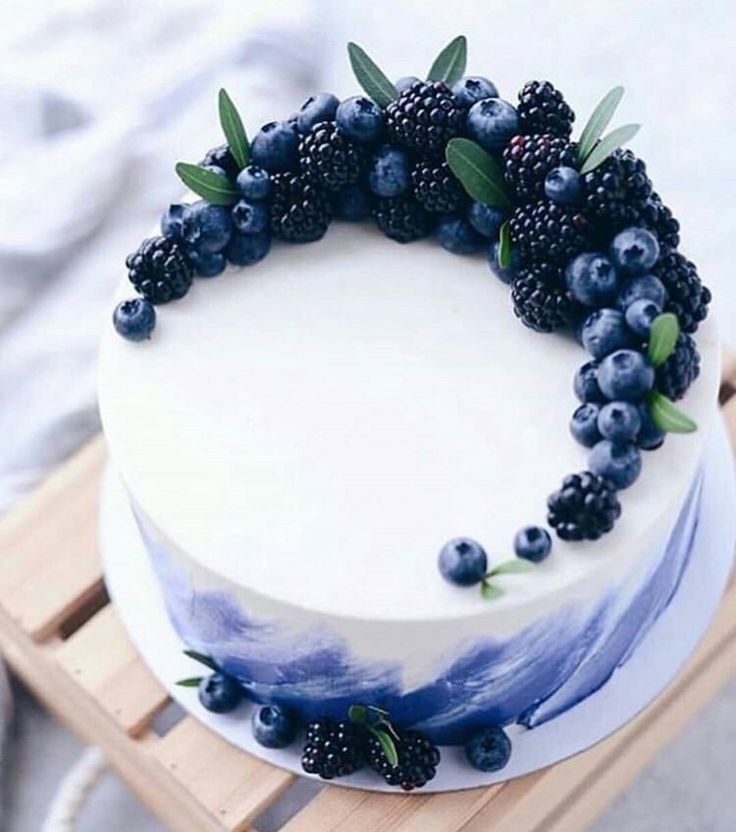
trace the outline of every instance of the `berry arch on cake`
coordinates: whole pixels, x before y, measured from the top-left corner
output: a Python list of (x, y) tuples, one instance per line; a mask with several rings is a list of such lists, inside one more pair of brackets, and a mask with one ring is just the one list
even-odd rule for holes
[(504, 768), (513, 750), (505, 729), (512, 722), (531, 729), (565, 712), (596, 691), (627, 661), (676, 593), (690, 556), (701, 509), (704, 451), (714, 412), (719, 355), (708, 290), (680, 248), (679, 224), (655, 190), (643, 161), (623, 146), (636, 134), (636, 124), (607, 130), (624, 92), (618, 86), (606, 95), (574, 139), (575, 113), (549, 81), (531, 81), (507, 99), (486, 76), (466, 75), (466, 39), (458, 36), (439, 53), (424, 80), (411, 76), (392, 82), (360, 47), (350, 43), (349, 58), (364, 93), (341, 100), (329, 92), (312, 95), (294, 115), (265, 125), (249, 141), (240, 113), (223, 89), (218, 110), (226, 142), (176, 171), (198, 200), (166, 209), (158, 236), (147, 239), (126, 260), (136, 298), (122, 293), (113, 315), (114, 333), (104, 338), (100, 368), (101, 413), (115, 466), (124, 483), (173, 624), (199, 671), (186, 681), (207, 709), (222, 714), (254, 701), (252, 734), (267, 749), (303, 742), (303, 770), (330, 780), (369, 766), (389, 784), (411, 791), (431, 781), (441, 760), (437, 745), (464, 745), (468, 764), (486, 773)]

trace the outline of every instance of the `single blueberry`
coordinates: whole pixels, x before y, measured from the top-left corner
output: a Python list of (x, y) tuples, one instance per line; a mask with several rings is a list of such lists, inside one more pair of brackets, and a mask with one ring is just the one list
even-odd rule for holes
[(467, 219), (476, 231), (483, 236), (492, 239), (497, 239), (502, 224), (507, 218), (507, 212), (500, 208), (475, 201), (468, 207)]
[(244, 693), (243, 689), (237, 680), (220, 672), (216, 672), (202, 679), (199, 685), (198, 693), (200, 702), (205, 709), (214, 713), (227, 713), (235, 709), (243, 699)]
[(439, 218), (435, 230), (435, 236), (442, 247), (454, 254), (468, 255), (475, 253), (480, 250), (483, 240), (474, 228), (463, 218), (450, 215), (444, 215)]
[(499, 726), (492, 726), (477, 731), (465, 745), (465, 751), (468, 761), (472, 767), (483, 772), (493, 772), (504, 768), (510, 759), (512, 747), (510, 739), (504, 730)]
[(474, 103), (468, 113), (467, 120), (467, 130), (470, 136), (487, 150), (500, 150), (518, 130), (518, 114), (512, 105), (500, 98), (489, 98)]
[(132, 341), (140, 341), (150, 338), (156, 323), (156, 312), (152, 303), (141, 297), (123, 301), (116, 306), (113, 315), (113, 321), (116, 331), (123, 337)]
[(296, 122), (298, 130), (302, 134), (306, 134), (316, 124), (323, 121), (330, 121), (334, 119), (339, 103), (339, 99), (331, 93), (323, 92), (309, 97), (302, 105), (297, 114)]
[(616, 267), (626, 274), (641, 274), (646, 272), (654, 266), (659, 257), (660, 250), (658, 241), (655, 235), (647, 229), (635, 227), (630, 227), (618, 233), (614, 238), (610, 246), (610, 257)]
[(245, 198), (251, 200), (262, 200), (267, 198), (271, 192), (272, 184), (266, 170), (256, 165), (249, 165), (240, 172), (237, 178), (237, 185)]
[(562, 204), (575, 204), (579, 202), (582, 196), (582, 178), (578, 171), (568, 166), (562, 166), (553, 169), (546, 175), (544, 186), (545, 194), (550, 200)]
[(487, 554), (480, 544), (469, 538), (456, 538), (445, 544), (439, 554), (439, 567), (441, 575), (450, 583), (464, 587), (476, 584), (483, 580), (487, 572), (488, 566)]
[(589, 467), (592, 472), (610, 481), (616, 489), (624, 489), (633, 484), (640, 475), (642, 465), (640, 451), (633, 442), (619, 443), (604, 439), (592, 448), (589, 458)]
[(162, 217), (161, 222), (161, 229), (162, 235), (170, 239), (177, 240), (181, 239), (182, 235), (182, 220), (185, 212), (188, 206), (184, 204), (171, 204)]
[(570, 431), (573, 437), (582, 445), (586, 447), (592, 447), (600, 441), (602, 437), (598, 428), (598, 420), (600, 408), (598, 404), (592, 402), (588, 402), (580, 405), (574, 412), (570, 421)]
[(189, 251), (187, 255), (198, 277), (211, 278), (220, 275), (224, 270), (226, 266), (226, 260), (225, 255), (219, 252), (213, 253), (202, 253), (195, 251)]
[(368, 183), (372, 192), (381, 197), (392, 197), (400, 195), (408, 190), (410, 183), (410, 165), (409, 158), (406, 152), (398, 148), (383, 144), (378, 150), (372, 160), (368, 175)]
[(652, 389), (655, 377), (654, 370), (641, 352), (629, 349), (621, 349), (606, 356), (600, 363), (598, 370), (598, 383), (603, 394), (610, 400), (639, 401)]
[(581, 331), (582, 344), (594, 359), (600, 359), (616, 350), (630, 345), (632, 340), (631, 334), (626, 325), (624, 314), (614, 309), (605, 308), (597, 310), (586, 318)]
[(348, 187), (337, 193), (334, 201), (335, 215), (340, 219), (352, 222), (362, 221), (370, 216), (372, 201), (371, 196), (363, 186), (357, 184)]
[(637, 441), (638, 446), (643, 450), (649, 451), (658, 449), (664, 442), (666, 433), (656, 425), (652, 417), (650, 409), (646, 402), (642, 402), (638, 404), (641, 423)]
[(625, 317), (627, 324), (633, 332), (642, 338), (648, 338), (653, 321), (661, 314), (661, 309), (654, 301), (646, 299), (640, 299), (629, 305), (625, 312)]
[(243, 234), (251, 234), (260, 232), (264, 230), (268, 224), (269, 220), (269, 212), (267, 206), (261, 202), (241, 200), (232, 207), (231, 213), (233, 224), (238, 231)]
[(253, 163), (263, 168), (270, 173), (292, 170), (296, 167), (298, 159), (298, 146), (300, 137), (295, 123), (287, 121), (281, 122), (274, 121), (264, 125), (254, 137), (251, 144), (251, 157)]
[(511, 250), (511, 257), (510, 266), (502, 267), (499, 262), (499, 249), (500, 245), (497, 241), (491, 243), (488, 248), (488, 259), (489, 267), (493, 274), (502, 282), (508, 285), (512, 283), (521, 266), (521, 258), (519, 250), (515, 248)]
[(481, 100), (488, 98), (498, 98), (498, 91), (495, 85), (487, 78), (480, 76), (466, 76), (455, 83), (452, 87), (452, 91), (462, 108), (469, 109), (472, 105)]
[(565, 279), (568, 289), (574, 298), (586, 306), (598, 307), (603, 306), (614, 300), (619, 288), (619, 280), (616, 271), (608, 258), (601, 254), (595, 253), (582, 253), (573, 259), (568, 265), (565, 272)]
[(186, 208), (182, 218), (182, 236), (190, 248), (200, 253), (215, 253), (223, 250), (229, 241), (232, 230), (231, 218), (229, 209), (225, 207), (211, 204), (201, 199)]
[(290, 710), (278, 705), (257, 707), (252, 713), (251, 722), (253, 734), (256, 741), (264, 747), (274, 749), (284, 748), (292, 744), (296, 737), (299, 725), (295, 715)]
[(382, 109), (370, 99), (362, 96), (356, 96), (341, 102), (337, 109), (336, 120), (339, 130), (348, 138), (360, 143), (372, 143), (378, 141), (382, 135), (385, 119), (385, 115)]
[(404, 76), (398, 79), (397, 79), (394, 85), (396, 89), (399, 94), (403, 93), (416, 83), (420, 83), (422, 80), (415, 76)]
[(234, 233), (224, 253), (229, 263), (235, 266), (248, 266), (253, 265), (261, 260), (268, 254), (271, 244), (271, 238), (268, 231), (263, 231), (256, 234), (246, 234)]
[(641, 426), (641, 420), (638, 407), (630, 402), (622, 401), (613, 401), (603, 406), (599, 413), (597, 426), (601, 436), (614, 442), (633, 442), (638, 436)]
[(518, 531), (514, 539), (514, 549), (516, 556), (534, 563), (539, 563), (545, 559), (550, 554), (552, 543), (551, 538), (547, 530), (538, 526), (528, 526)]
[(596, 361), (589, 361), (583, 365), (576, 371), (573, 382), (573, 387), (575, 394), (580, 401), (584, 403), (590, 402), (597, 403), (601, 403), (605, 401), (605, 397), (599, 387), (597, 377), (598, 366)]
[(667, 298), (667, 292), (663, 283), (654, 275), (647, 274), (632, 278), (624, 284), (617, 300), (616, 307), (623, 312), (634, 302), (643, 299), (651, 300), (664, 310)]

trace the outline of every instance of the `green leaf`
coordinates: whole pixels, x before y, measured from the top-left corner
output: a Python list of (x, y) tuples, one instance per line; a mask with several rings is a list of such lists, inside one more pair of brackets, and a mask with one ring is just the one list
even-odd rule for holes
[(610, 90), (598, 104), (589, 118), (582, 132), (577, 149), (578, 161), (582, 164), (586, 159), (610, 122), (624, 94), (624, 89), (621, 85)]
[(176, 172), (184, 184), (198, 195), (212, 204), (225, 206), (233, 204), (241, 198), (241, 194), (229, 181), (225, 176), (207, 170), (197, 165), (181, 162), (176, 165)]
[(190, 658), (202, 664), (214, 672), (219, 672), (220, 669), (211, 657), (202, 654), (190, 649), (184, 649), (184, 654)]
[(371, 729), (371, 733), (375, 736), (381, 746), (382, 751), (388, 762), (392, 767), (396, 767), (399, 762), (398, 752), (394, 740), (385, 731), (376, 729)]
[(357, 724), (364, 725), (368, 723), (368, 710), (365, 706), (359, 705), (351, 705), (348, 709), (348, 716), (349, 720)]
[(467, 57), (467, 38), (462, 35), (453, 39), (439, 54), (430, 68), (427, 78), (431, 81), (442, 81), (449, 85), (453, 84), (461, 78), (465, 72)]
[(615, 151), (632, 139), (639, 131), (641, 125), (633, 124), (628, 124), (615, 129), (597, 143), (591, 151), (581, 169), (582, 174), (588, 173), (596, 168)]
[(530, 572), (535, 568), (534, 564), (528, 560), (521, 558), (514, 558), (503, 562), (488, 572), (488, 577), (506, 574), (518, 574)]
[(512, 250), (509, 223), (505, 221), (500, 228), (498, 254), (498, 263), (501, 269), (505, 269), (510, 267), (512, 262)]
[(676, 315), (669, 312), (658, 316), (652, 323), (647, 351), (647, 357), (651, 365), (656, 368), (663, 364), (672, 353), (675, 348), (680, 331), (679, 323)]
[(218, 105), (220, 122), (230, 150), (240, 170), (247, 166), (249, 160), (250, 150), (247, 135), (241, 118), (234, 104), (225, 89), (219, 90)]
[(697, 423), (679, 409), (670, 399), (657, 391), (653, 391), (648, 397), (649, 408), (654, 422), (661, 430), (673, 433), (691, 433), (697, 430)]
[(484, 599), (489, 600), (495, 600), (501, 597), (505, 593), (502, 589), (486, 580), (484, 580), (481, 585), (481, 594)]
[(510, 209), (511, 203), (505, 191), (503, 174), (498, 162), (479, 145), (465, 138), (453, 138), (446, 147), (446, 160), (452, 171), (472, 198), (484, 204)]
[(360, 46), (352, 42), (347, 45), (350, 63), (357, 80), (366, 93), (379, 107), (384, 108), (398, 97), (398, 92), (393, 84)]
[(198, 687), (202, 681), (202, 677), (191, 677), (176, 682), (176, 685), (183, 687), (190, 688)]

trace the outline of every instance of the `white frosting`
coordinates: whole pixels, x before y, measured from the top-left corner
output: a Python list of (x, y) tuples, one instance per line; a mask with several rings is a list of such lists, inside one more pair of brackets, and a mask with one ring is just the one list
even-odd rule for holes
[(508, 592), (491, 604), (476, 591), (454, 588), (441, 579), (436, 566), (438, 549), (452, 536), (478, 538), (494, 563), (512, 556), (512, 539), (519, 526), (544, 522), (546, 499), (566, 474), (586, 468), (586, 452), (568, 434), (574, 370), (587, 359), (581, 346), (565, 337), (538, 335), (520, 325), (511, 311), (509, 290), (491, 275), (483, 259), (452, 256), (430, 241), (400, 246), (370, 228), (334, 225), (319, 244), (276, 247), (259, 266), (197, 282), (185, 300), (159, 308), (159, 324), (150, 343), (127, 343), (109, 328), (103, 339), (100, 364), (100, 408), (113, 460), (137, 503), (163, 534), (216, 580), (267, 601), (343, 620), (436, 622), (483, 617), (483, 630), (499, 633), (514, 629), (571, 599), (594, 597), (659, 554), (699, 462), (714, 410), (718, 377), (718, 347), (715, 323), (709, 319), (696, 336), (703, 358), (702, 374), (680, 406), (700, 423), (695, 435), (669, 437), (661, 450), (645, 454), (640, 481), (622, 494), (623, 515), (614, 532), (594, 544), (565, 544), (555, 539), (552, 556), (532, 573), (499, 579)]

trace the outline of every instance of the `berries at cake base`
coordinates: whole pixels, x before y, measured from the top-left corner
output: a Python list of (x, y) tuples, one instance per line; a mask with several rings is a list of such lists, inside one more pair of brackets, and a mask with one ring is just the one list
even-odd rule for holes
[(507, 733), (499, 726), (490, 726), (476, 731), (467, 742), (464, 748), (467, 760), (474, 769), (482, 772), (489, 773), (501, 770), (507, 765), (511, 757), (512, 745)]
[(292, 711), (279, 705), (257, 706), (253, 711), (251, 717), (251, 725), (254, 738), (261, 746), (271, 749), (278, 749), (285, 748), (292, 744), (296, 738), (299, 728), (298, 720)]
[(411, 791), (424, 786), (434, 778), (440, 761), (440, 751), (430, 740), (418, 731), (394, 728), (395, 745), (398, 756), (398, 764), (393, 766), (386, 757), (383, 747), (375, 735), (369, 733), (367, 738), (368, 754), (368, 763), (372, 769), (382, 777), (388, 785), (400, 787), (404, 791)]
[(213, 713), (222, 714), (228, 713), (234, 710), (244, 698), (244, 690), (237, 680), (221, 672), (215, 672), (201, 680), (198, 690), (198, 697), (201, 704), (205, 709)]
[(301, 763), (303, 770), (309, 774), (314, 774), (326, 780), (347, 776), (362, 768), (365, 763), (367, 751), (365, 729), (350, 722), (339, 722), (329, 718), (321, 718), (310, 723), (306, 729), (306, 742), (302, 752)]

